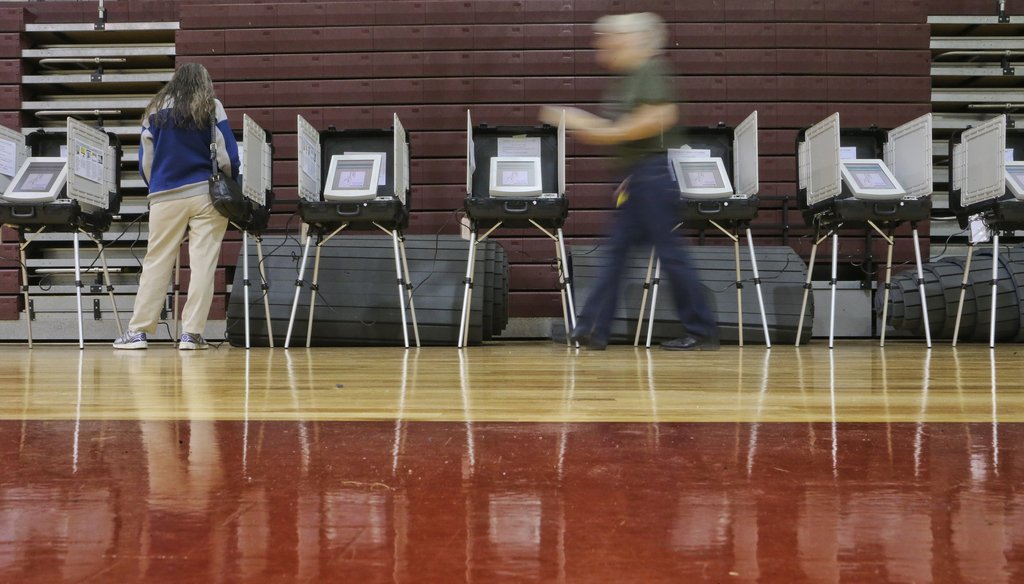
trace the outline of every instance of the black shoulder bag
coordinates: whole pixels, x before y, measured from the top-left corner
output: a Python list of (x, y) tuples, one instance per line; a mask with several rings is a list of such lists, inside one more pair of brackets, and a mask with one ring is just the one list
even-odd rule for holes
[(237, 225), (244, 225), (249, 222), (251, 213), (251, 206), (249, 201), (244, 195), (238, 183), (220, 170), (217, 160), (216, 119), (215, 114), (211, 119), (211, 140), (210, 144), (211, 160), (211, 174), (208, 181), (210, 198), (214, 208), (231, 222)]

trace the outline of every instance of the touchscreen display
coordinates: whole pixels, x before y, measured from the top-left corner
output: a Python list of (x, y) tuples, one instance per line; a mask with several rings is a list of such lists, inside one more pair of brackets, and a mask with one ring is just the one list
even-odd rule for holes
[(337, 189), (362, 189), (367, 188), (368, 172), (364, 170), (342, 170), (337, 172), (337, 178), (334, 187)]
[(528, 186), (530, 183), (530, 175), (529, 171), (523, 170), (503, 170), (501, 173), (501, 182), (502, 186)]

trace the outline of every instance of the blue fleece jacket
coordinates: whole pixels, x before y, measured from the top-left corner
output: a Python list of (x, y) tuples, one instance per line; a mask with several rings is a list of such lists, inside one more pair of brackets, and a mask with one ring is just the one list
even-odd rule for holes
[[(208, 125), (201, 128), (181, 128), (168, 124), (157, 126), (155, 122), (158, 116), (165, 117), (171, 112), (167, 103), (164, 108), (152, 114), (143, 122), (139, 150), (140, 172), (149, 189), (149, 198), (152, 203), (208, 194), (207, 181), (211, 173), (210, 150), (211, 131)], [(230, 127), (223, 106), (219, 100), (215, 100), (216, 108), (216, 132), (218, 165), (223, 172), (238, 181), (240, 164), (238, 146)]]

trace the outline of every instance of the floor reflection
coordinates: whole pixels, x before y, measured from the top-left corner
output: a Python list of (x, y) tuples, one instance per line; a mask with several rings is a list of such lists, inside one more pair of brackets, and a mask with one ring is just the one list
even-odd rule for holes
[[(738, 466), (733, 455), (736, 425), (660, 423), (654, 440), (648, 424), (404, 423), (397, 434), (395, 423), (310, 422), (304, 431), (296, 422), (196, 421), (0, 421), (0, 454), (6, 462), (0, 485), (0, 582), (70, 582), (98, 576), (102, 581), (305, 581), (344, 573), (359, 582), (615, 581), (804, 581), (827, 582), (868, 581), (943, 582), (977, 581), (1007, 583), (1024, 580), (1024, 454), (1012, 445), (1024, 443), (1024, 429), (1018, 424), (1001, 424), (997, 442), (992, 424), (838, 424), (843, 448), (807, 435), (829, 437), (828, 423), (741, 424), (748, 450)], [(209, 398), (183, 390), (161, 398), (190, 407)], [(68, 462), (69, 440), (77, 424), (79, 433), (77, 468)], [(808, 439), (812, 448), (792, 447)], [(885, 447), (891, 431), (893, 453)]]

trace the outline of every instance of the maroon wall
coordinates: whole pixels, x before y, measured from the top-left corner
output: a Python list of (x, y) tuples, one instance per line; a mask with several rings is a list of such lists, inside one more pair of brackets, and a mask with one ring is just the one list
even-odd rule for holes
[[(316, 127), (389, 127), (392, 112), (398, 113), (412, 140), (413, 213), (411, 234), (458, 233), (455, 215), (464, 197), (465, 110), (471, 107), (475, 124), (533, 124), (539, 104), (551, 103), (595, 106), (607, 81), (590, 48), (590, 22), (607, 13), (651, 9), (671, 23), (670, 57), (676, 68), (687, 125), (737, 124), (754, 109), (759, 110), (762, 208), (753, 232), (759, 244), (789, 244), (807, 258), (812, 238), (795, 206), (794, 144), (797, 131), (839, 111), (844, 127), (893, 127), (930, 111), (929, 31), (927, 14), (994, 13), (995, 0), (704, 0), (488, 0), (285, 2), (213, 5), (199, 2), (133, 0), (107, 3), (111, 21), (179, 20), (178, 62), (200, 61), (209, 68), (236, 127), (246, 112), (275, 135), (274, 184), (281, 204), (273, 225), (284, 226), (296, 202), (295, 117), (300, 113)], [(523, 230), (498, 233), (512, 260), (511, 316), (560, 315), (552, 244), (539, 233)], [(609, 216), (614, 175), (602, 150), (569, 141), (568, 179), (571, 211), (565, 231), (573, 243), (589, 243), (602, 234)], [(27, 4), (0, 3), (0, 121), (19, 121), (16, 111), (19, 69), (16, 33), (25, 22), (93, 21), (95, 2), (42, 2)], [(844, 232), (842, 253), (847, 263), (861, 264), (868, 246), (861, 231)], [(876, 238), (867, 251), (884, 260), (883, 243)], [(897, 245), (897, 262), (911, 257), (910, 246)], [(705, 243), (724, 244), (724, 239), (709, 233)]]

